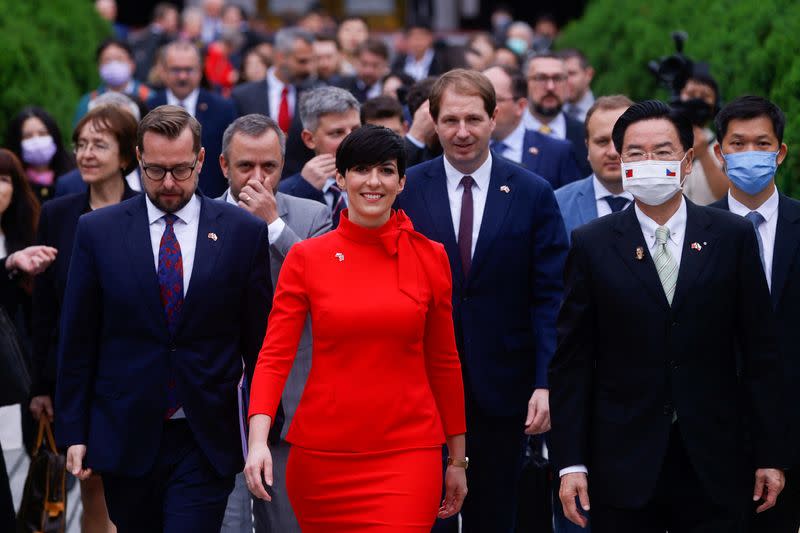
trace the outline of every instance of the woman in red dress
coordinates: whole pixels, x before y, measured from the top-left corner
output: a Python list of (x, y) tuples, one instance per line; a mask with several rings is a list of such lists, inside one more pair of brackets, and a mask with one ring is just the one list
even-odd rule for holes
[[(249, 451), (244, 472), (249, 488), (259, 498), (270, 500), (262, 481), (272, 484), (272, 462), (266, 439), (308, 314), (312, 317), (313, 363), (305, 389), (286, 439), (292, 444), (287, 466), (286, 481), (289, 498), (304, 533), (429, 532), (437, 516), (445, 518), (458, 513), (466, 493), (465, 421), (463, 385), (453, 330), (449, 262), (443, 247), (418, 234), (404, 213), (390, 209), (405, 183), (405, 152), (402, 140), (389, 129), (365, 125), (345, 138), (336, 153), (337, 184), (347, 194), (348, 204), (336, 231), (296, 244), (286, 257), (279, 278), (266, 336), (255, 370), (251, 393)], [(447, 442), (449, 457), (445, 478), (446, 495), (442, 501), (441, 443)]]

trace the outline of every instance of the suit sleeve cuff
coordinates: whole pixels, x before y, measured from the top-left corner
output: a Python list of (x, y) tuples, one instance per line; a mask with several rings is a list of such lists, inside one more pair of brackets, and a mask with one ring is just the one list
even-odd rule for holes
[(274, 221), (268, 225), (268, 240), (270, 245), (273, 245), (277, 241), (284, 229), (286, 225), (284, 221), (279, 217)]
[(573, 473), (583, 473), (588, 475), (588, 468), (584, 465), (575, 465), (570, 467), (564, 468), (559, 471), (559, 477), (563, 477), (565, 475)]

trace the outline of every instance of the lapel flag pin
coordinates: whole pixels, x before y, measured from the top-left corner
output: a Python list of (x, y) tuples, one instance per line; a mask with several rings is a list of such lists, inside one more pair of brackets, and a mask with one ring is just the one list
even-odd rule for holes
[(501, 191), (508, 194), (509, 192), (510, 194), (510, 188), (506, 185), (502, 185), (500, 188)]
[(702, 246), (698, 243), (697, 242), (693, 242), (691, 245), (691, 249), (699, 252), (700, 251), (702, 250)]
[(636, 248), (635, 253), (635, 258), (640, 261), (644, 259), (645, 254), (644, 253), (644, 247), (640, 246)]
[(529, 148), (529, 153), (533, 155), (538, 155), (539, 151), (539, 150), (537, 147), (533, 146)]
[(343, 262), (344, 260), (344, 254), (340, 252), (337, 252), (335, 255), (339, 262)]
[(209, 232), (207, 238), (215, 242), (218, 240), (218, 236), (213, 232)]

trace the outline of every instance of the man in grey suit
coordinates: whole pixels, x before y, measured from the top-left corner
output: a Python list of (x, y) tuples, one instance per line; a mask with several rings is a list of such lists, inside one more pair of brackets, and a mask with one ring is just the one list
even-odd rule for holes
[[(241, 207), (268, 224), (272, 281), (275, 286), (284, 259), (292, 245), (302, 240), (323, 234), (331, 228), (330, 210), (323, 204), (310, 200), (292, 197), (277, 191), (284, 160), (286, 137), (274, 120), (264, 115), (250, 113), (235, 120), (226, 130), (223, 137), (220, 165), (231, 186), (219, 199)], [(253, 499), (252, 511), (257, 532), (299, 532), (300, 530), (286, 494), (285, 483), (285, 470), (289, 446), (283, 439), (299, 402), (311, 364), (311, 338), (310, 321), (307, 321), (299, 346), (295, 362), (284, 389), (282, 404), (285, 417), (284, 429), (273, 446), (274, 475), (272, 503)], [(250, 495), (240, 473), (229, 499), (222, 530), (223, 533), (240, 533), (252, 531)]]

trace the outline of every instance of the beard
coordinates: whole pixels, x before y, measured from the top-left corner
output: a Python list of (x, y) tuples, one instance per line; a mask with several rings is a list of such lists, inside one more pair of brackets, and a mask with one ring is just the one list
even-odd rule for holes
[(557, 116), (561, 111), (563, 107), (562, 102), (554, 106), (544, 106), (538, 103), (534, 103), (533, 107), (535, 112), (539, 115), (550, 118)]

